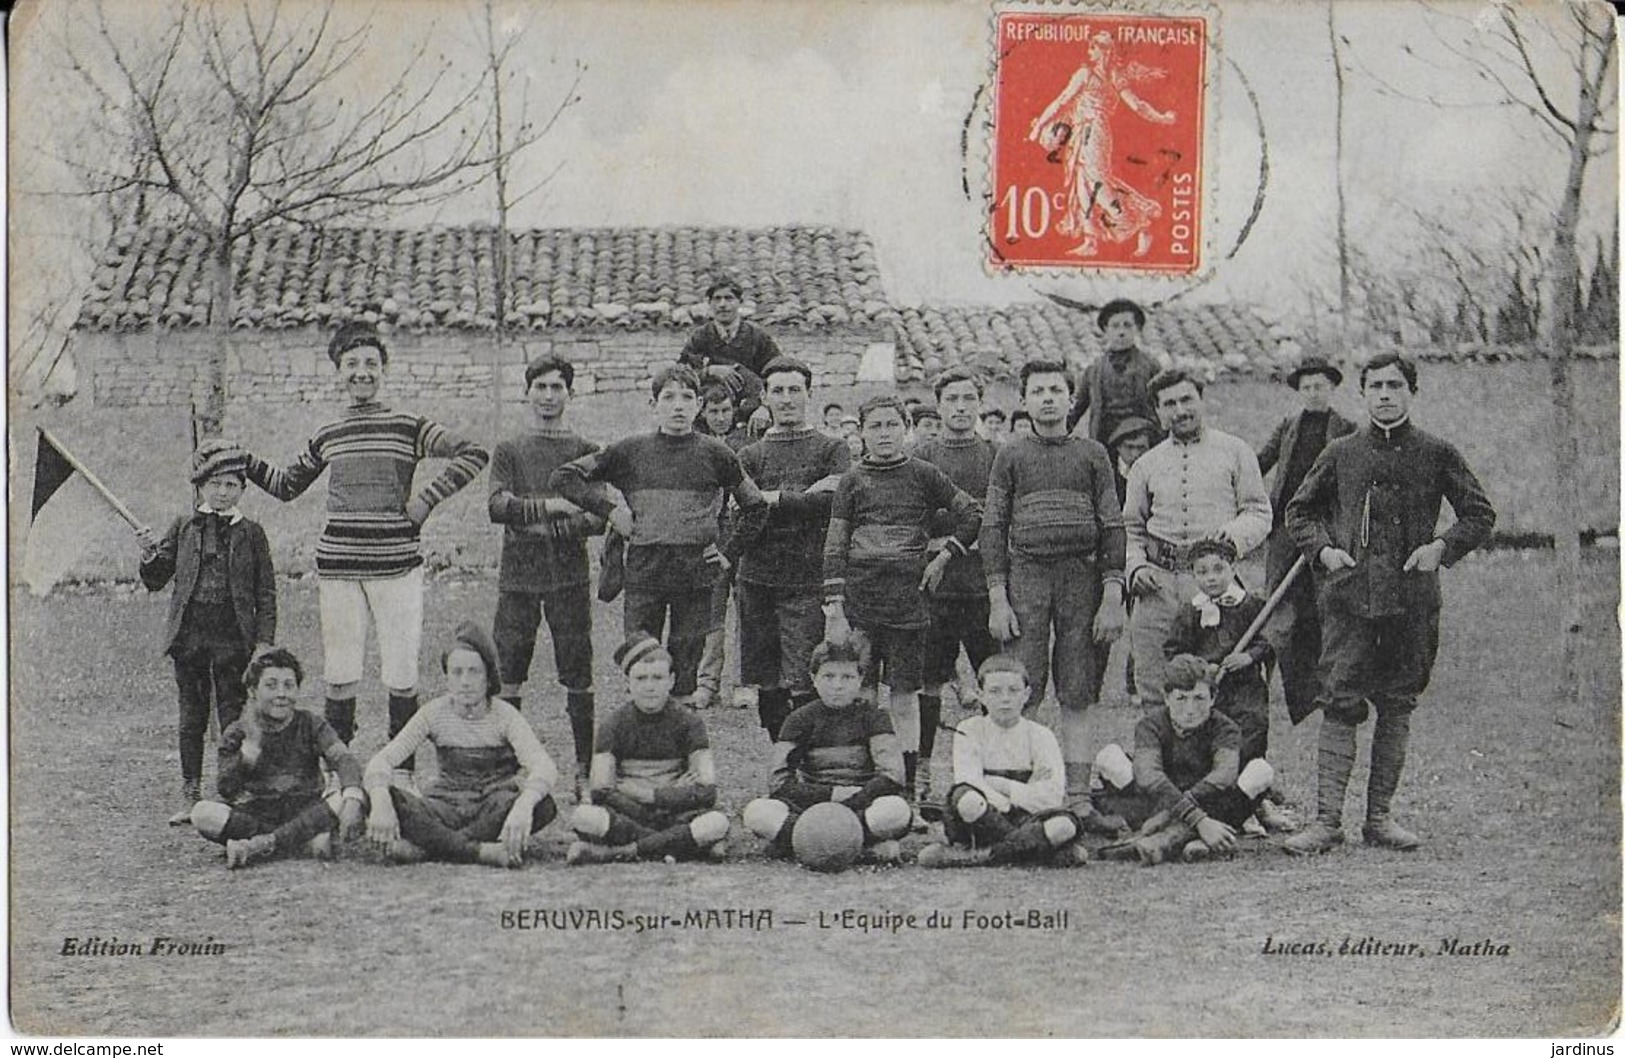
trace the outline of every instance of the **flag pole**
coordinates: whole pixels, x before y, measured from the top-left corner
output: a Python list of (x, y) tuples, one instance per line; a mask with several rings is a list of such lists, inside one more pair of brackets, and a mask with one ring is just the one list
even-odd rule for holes
[(76, 471), (83, 475), (86, 480), (131, 527), (137, 529), (143, 528), (143, 524), (115, 494), (109, 489), (75, 456), (56, 438), (41, 425), (37, 429), (41, 438), (53, 446)]

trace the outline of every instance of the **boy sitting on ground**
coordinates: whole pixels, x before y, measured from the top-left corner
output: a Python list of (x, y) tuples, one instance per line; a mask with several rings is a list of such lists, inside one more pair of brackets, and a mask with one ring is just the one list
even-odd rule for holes
[[(321, 859), (331, 856), (331, 833), (336, 823), (343, 838), (353, 835), (363, 818), (362, 768), (328, 723), (314, 713), (296, 708), (303, 669), (292, 652), (280, 648), (265, 651), (249, 663), (243, 678), (247, 693), (245, 712), (221, 734), (217, 783), (221, 801), (199, 800), (193, 807), (190, 819), (202, 837), (225, 846), (227, 867), (238, 868), (275, 855), (288, 855), (302, 848)], [(337, 776), (341, 791), (324, 799), (323, 760)]]
[(1237, 833), (1273, 780), (1273, 768), (1261, 758), (1240, 767), (1241, 731), (1234, 721), (1213, 709), (1212, 690), (1215, 678), (1211, 665), (1189, 654), (1175, 656), (1167, 665), (1164, 704), (1136, 724), (1133, 758), (1115, 744), (1106, 746), (1095, 758), (1097, 811), (1115, 813), (1139, 829), (1136, 838), (1101, 849), (1101, 859), (1138, 860), (1147, 866), (1182, 857), (1186, 862), (1235, 853)]
[(855, 631), (846, 638), (821, 642), (813, 651), (810, 666), (817, 699), (795, 710), (784, 722), (772, 747), (771, 770), (773, 788), (770, 796), (751, 801), (744, 809), (743, 819), (748, 829), (769, 842), (773, 853), (787, 856), (794, 825), (803, 810), (832, 800), (850, 807), (863, 825), (869, 858), (880, 863), (895, 863), (902, 853), (898, 839), (908, 832), (912, 816), (905, 793), (903, 759), (889, 716), (860, 694), (869, 659), (868, 642)]
[[(1190, 559), (1198, 593), (1177, 609), (1164, 649), (1166, 658), (1188, 653), (1216, 666), (1213, 708), (1236, 723), (1241, 732), (1240, 767), (1267, 756), (1269, 728), (1268, 679), (1275, 652), (1264, 636), (1258, 634), (1245, 649), (1237, 649), (1241, 639), (1265, 606), (1264, 598), (1242, 586), (1235, 572), (1236, 548), (1225, 538), (1200, 540), (1190, 547)], [(1259, 803), (1257, 818), (1269, 831), (1290, 832), (1297, 827), (1288, 810), (1267, 797)]]
[(701, 717), (672, 698), (674, 680), (671, 654), (651, 634), (635, 633), (616, 651), (615, 660), (626, 676), (631, 702), (610, 716), (598, 729), (589, 781), (589, 802), (576, 808), (570, 823), (578, 838), (567, 851), (568, 863), (580, 864), (651, 859), (689, 859), (720, 854), (730, 826), (727, 817), (716, 809), (715, 764)]
[(1079, 839), (1084, 829), (1080, 818), (1064, 808), (1065, 770), (1059, 743), (1051, 730), (1021, 715), (1031, 689), (1025, 665), (1014, 655), (1000, 654), (986, 659), (979, 671), (981, 699), (988, 715), (966, 718), (954, 730), (954, 784), (948, 795), (944, 826), (950, 845), (930, 844), (919, 853), (918, 865), (929, 867), (993, 864), (1053, 863), (1067, 867), (1087, 863), (1087, 852)]

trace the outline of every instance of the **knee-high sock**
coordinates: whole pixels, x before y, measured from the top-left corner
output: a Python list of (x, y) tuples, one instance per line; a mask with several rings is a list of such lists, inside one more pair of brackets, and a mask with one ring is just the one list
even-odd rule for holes
[(919, 759), (919, 753), (905, 750), (902, 754), (904, 764), (905, 782), (908, 797), (912, 800), (915, 790)]
[(328, 697), (325, 702), (324, 709), (325, 718), (340, 739), (347, 744), (353, 741), (355, 733), (356, 698), (339, 699)]
[(1392, 799), (1397, 787), (1405, 762), (1409, 736), (1410, 712), (1378, 713), (1373, 738), (1367, 796), (1367, 818), (1373, 820), (1384, 818), (1389, 814)]
[(1319, 820), (1334, 827), (1340, 826), (1345, 796), (1355, 757), (1356, 739), (1356, 726), (1323, 715), (1319, 738), (1317, 766), (1317, 812)]
[(699, 850), (688, 824), (684, 823), (672, 826), (640, 838), (636, 842), (638, 856), (643, 859), (658, 858), (668, 855), (678, 859), (689, 857)]
[(594, 736), (595, 697), (591, 691), (568, 690), (566, 694), (566, 710), (571, 729), (574, 751), (578, 764), (589, 764), (592, 756)]
[[(388, 698), (388, 736), (393, 739), (417, 711), (419, 703), (416, 695), (399, 695), (392, 692)], [(403, 770), (410, 771), (415, 770), (415, 757), (409, 757), (402, 765)]]
[(913, 751), (920, 745), (921, 735), (921, 722), (920, 695), (916, 692), (901, 693), (893, 690), (890, 694), (887, 710), (893, 722), (894, 730), (898, 741), (905, 753)]
[(1041, 821), (1029, 820), (1009, 831), (991, 847), (989, 862), (996, 864), (1014, 863), (1037, 856), (1047, 854), (1053, 851)]
[(928, 760), (933, 756), (937, 731), (941, 722), (942, 700), (940, 695), (920, 693), (919, 698), (920, 734), (918, 747), (920, 756)]

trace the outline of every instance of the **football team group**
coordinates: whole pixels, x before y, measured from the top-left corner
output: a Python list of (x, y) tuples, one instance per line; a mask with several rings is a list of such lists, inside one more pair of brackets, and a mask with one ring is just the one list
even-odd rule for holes
[[(568, 863), (723, 858), (730, 829), (704, 716), (713, 704), (755, 705), (771, 779), (740, 819), (774, 857), (799, 852), (798, 819), (849, 813), (868, 861), (898, 864), (911, 831), (918, 865), (1085, 864), (1091, 855), (1150, 863), (1231, 856), (1247, 841), (1308, 855), (1339, 845), (1358, 725), (1375, 712), (1362, 838), (1367, 846), (1412, 851), (1422, 840), (1391, 815), (1415, 709), (1438, 649), (1439, 572), (1488, 539), (1495, 511), (1456, 448), (1410, 423), (1418, 369), (1402, 354), (1377, 353), (1358, 368), (1359, 423), (1330, 408), (1342, 370), (1310, 355), (1286, 377), (1303, 402), (1259, 451), (1206, 423), (1202, 379), (1161, 365), (1139, 346), (1145, 311), (1119, 299), (1097, 313), (1104, 353), (1077, 378), (1063, 361), (1029, 360), (1018, 373), (1021, 428), (1007, 431), (974, 372), (952, 367), (933, 380), (934, 404), (884, 394), (813, 420), (815, 373), (742, 315), (740, 286), (722, 279), (707, 294), (712, 316), (652, 378), (650, 427), (602, 447), (573, 432), (568, 420), (576, 369), (554, 355), (526, 365), (530, 425), (492, 450), (379, 400), (389, 361), (385, 340), (369, 324), (342, 325), (327, 349), (349, 404), (284, 467), (218, 438), (193, 453), (197, 508), (161, 532), (142, 528), (141, 578), (153, 591), (174, 584), (163, 641), (178, 680), (183, 806), (170, 820), (224, 846), (228, 867), (291, 854), (326, 855), (363, 835), (390, 859), (521, 865), (529, 842), (570, 801)], [(436, 505), (472, 483), (489, 464), (489, 518), (504, 534), (491, 625), (465, 619), (438, 652), (445, 691), (420, 707), (417, 686), (425, 600), (419, 530)], [(321, 714), (300, 708), (305, 669), (277, 640), (277, 595), (266, 532), (237, 508), (248, 483), (286, 502), (327, 473), (327, 504), (315, 558), (326, 700)], [(1276, 669), (1293, 724), (1320, 712), (1313, 818), (1300, 824), (1279, 794), (1268, 751), (1270, 682)], [(544, 620), (572, 736), (575, 772), (564, 775), (522, 711), (522, 696)], [(1101, 698), (1110, 650), (1122, 638), (1126, 694), (1141, 710), (1131, 738), (1090, 752), (1085, 715)], [(388, 696), (388, 742), (364, 765), (351, 751), (369, 627)], [(593, 597), (623, 600), (615, 710), (595, 709)], [(214, 797), (202, 790), (204, 741), (212, 709), (221, 729)], [(725, 696), (726, 615), (738, 609), (737, 691)], [(1266, 591), (1243, 585), (1237, 561), (1266, 547)], [(1031, 718), (1050, 686), (1059, 705), (1058, 735)], [(936, 782), (938, 732), (951, 752), (951, 779)], [(414, 484), (423, 460), (444, 460), (438, 474)], [(436, 766), (416, 776), (417, 752), (429, 746)], [(596, 585), (587, 542), (603, 537)]]

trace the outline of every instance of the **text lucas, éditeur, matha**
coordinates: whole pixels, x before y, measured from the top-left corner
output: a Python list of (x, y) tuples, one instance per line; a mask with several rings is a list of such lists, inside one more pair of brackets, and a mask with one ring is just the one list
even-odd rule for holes
[(1344, 936), (1338, 943), (1328, 939), (1312, 940), (1289, 940), (1269, 935), (1263, 942), (1260, 954), (1292, 956), (1414, 957), (1439, 956), (1472, 956), (1505, 957), (1511, 955), (1511, 946), (1491, 939), (1472, 941), (1459, 937), (1445, 937), (1430, 945), (1415, 941), (1393, 941), (1374, 936)]

